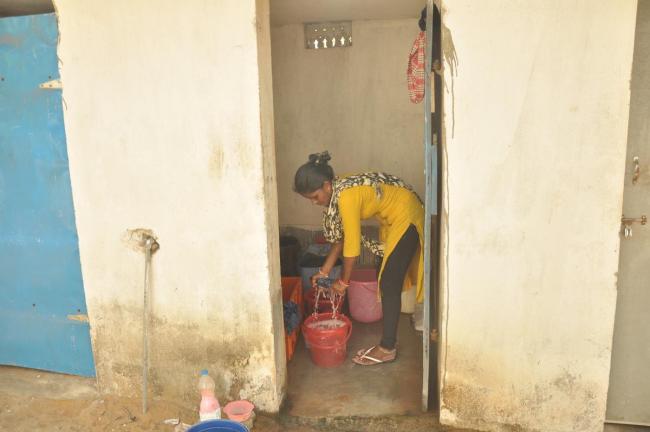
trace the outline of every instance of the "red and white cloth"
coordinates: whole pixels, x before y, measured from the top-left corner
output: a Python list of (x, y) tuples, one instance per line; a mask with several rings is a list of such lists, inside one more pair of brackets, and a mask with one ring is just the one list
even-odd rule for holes
[(407, 82), (410, 100), (414, 103), (420, 103), (424, 98), (425, 76), (424, 78), (425, 66), (425, 58), (426, 32), (422, 31), (418, 34), (409, 55), (409, 60), (407, 70)]

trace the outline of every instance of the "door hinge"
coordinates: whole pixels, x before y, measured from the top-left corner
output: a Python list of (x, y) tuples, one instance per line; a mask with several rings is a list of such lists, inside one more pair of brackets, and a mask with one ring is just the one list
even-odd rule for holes
[(38, 88), (45, 89), (62, 89), (62, 83), (60, 79), (54, 79), (40, 84)]
[(87, 314), (69, 314), (71, 315), (67, 315), (67, 319), (70, 320), (82, 322), (89, 322), (89, 319)]

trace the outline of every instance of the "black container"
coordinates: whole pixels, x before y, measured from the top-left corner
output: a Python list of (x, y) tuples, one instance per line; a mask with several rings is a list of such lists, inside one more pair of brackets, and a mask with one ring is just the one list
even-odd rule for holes
[(280, 236), (280, 252), (281, 276), (299, 276), (300, 274), (298, 264), (298, 259), (300, 255), (300, 245), (298, 239), (292, 236)]

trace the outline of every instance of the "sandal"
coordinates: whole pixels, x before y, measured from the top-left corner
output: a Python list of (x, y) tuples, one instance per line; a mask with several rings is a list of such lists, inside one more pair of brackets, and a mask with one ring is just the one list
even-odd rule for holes
[[(370, 348), (366, 349), (359, 350), (355, 356), (352, 359), (353, 362), (359, 365), (366, 366), (375, 365), (385, 363), (393, 362), (396, 358), (397, 354), (397, 350), (395, 349), (387, 351), (377, 345)], [(387, 356), (383, 358), (377, 358), (378, 356), (373, 357), (368, 355), (371, 352), (376, 348), (380, 351), (379, 352)]]

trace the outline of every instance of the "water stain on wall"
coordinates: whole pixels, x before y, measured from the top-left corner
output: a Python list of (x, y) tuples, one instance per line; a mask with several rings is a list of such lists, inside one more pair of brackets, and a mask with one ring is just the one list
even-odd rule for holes
[[(250, 146), (245, 144), (241, 140), (236, 147), (237, 156), (238, 160), (238, 167), (246, 172), (256, 172), (252, 169), (256, 168), (257, 162), (255, 159), (256, 153), (249, 150)], [(256, 169), (260, 170), (261, 166)]]
[[(200, 369), (208, 369), (216, 382), (216, 392), (221, 400), (250, 399), (262, 410), (272, 408), (275, 403), (272, 398), (275, 393), (275, 374), (267, 360), (273, 353), (267, 335), (260, 333), (251, 319), (250, 331), (238, 325), (240, 332), (246, 332), (245, 338), (225, 329), (229, 324), (212, 323), (201, 325), (191, 322), (177, 322), (151, 313), (149, 328), (149, 397), (171, 400), (190, 408), (197, 403), (196, 383)], [(95, 314), (93, 343), (100, 391), (105, 394), (117, 394), (128, 397), (140, 397), (142, 374), (142, 343), (141, 308), (136, 305), (127, 306), (112, 303), (102, 306)]]
[(522, 398), (517, 397), (506, 388), (482, 387), (475, 383), (446, 383), (442, 391), (442, 401), (441, 410), (446, 411), (456, 419), (457, 426), (476, 427), (508, 432), (531, 432), (557, 430), (557, 425), (573, 424), (573, 431), (590, 431), (602, 426), (602, 419), (598, 417), (600, 403), (605, 403), (597, 397), (597, 386), (586, 383), (579, 377), (565, 372), (544, 385), (536, 385), (529, 390), (528, 395)]
[(216, 141), (212, 143), (212, 150), (211, 155), (209, 161), (209, 171), (211, 175), (218, 178), (222, 176), (224, 167), (224, 158), (223, 149), (219, 142)]

